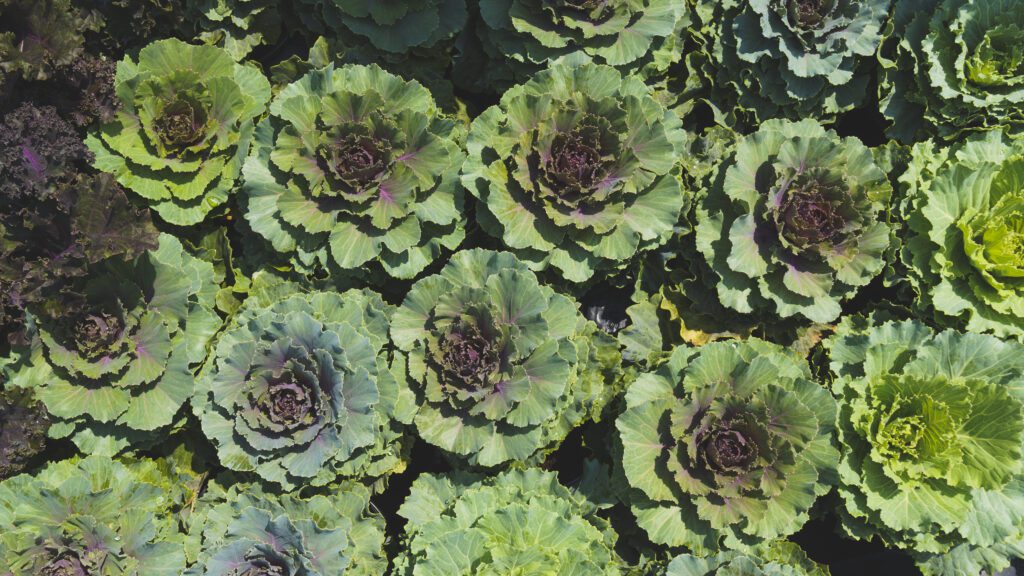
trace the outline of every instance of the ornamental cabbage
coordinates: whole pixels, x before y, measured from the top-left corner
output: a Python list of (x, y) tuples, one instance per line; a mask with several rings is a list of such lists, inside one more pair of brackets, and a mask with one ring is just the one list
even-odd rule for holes
[(1024, 128), (1024, 4), (1011, 0), (901, 0), (896, 3), (879, 55), (882, 72), (879, 81), (882, 111), (892, 124), (887, 133), (891, 137), (907, 143), (934, 136), (954, 141), (966, 131), (1005, 127), (1016, 133)]
[(928, 142), (915, 145), (910, 166), (900, 178), (906, 197), (902, 212), (909, 229), (902, 250), (903, 261), (907, 269), (906, 278), (916, 293), (916, 300), (923, 313), (932, 310), (938, 323), (977, 332), (990, 332), (1003, 337), (1024, 338), (1024, 163), (1024, 143), (1007, 139), (997, 132), (972, 138), (948, 148), (940, 148)]
[(469, 155), (461, 175), (464, 186), (479, 199), (477, 217), (482, 230), (499, 239), (535, 270), (554, 268), (566, 280), (579, 283), (589, 280), (597, 270), (622, 268), (635, 254), (657, 247), (669, 237), (690, 195), (682, 186), (680, 156), (685, 154), (689, 138), (678, 117), (657, 103), (639, 76), (624, 76), (609, 66), (588, 64), (577, 67), (557, 65), (534, 76), (532, 80), (505, 93), (500, 104), (491, 107), (473, 121), (467, 145)]
[(721, 304), (738, 312), (786, 318), (799, 315), (814, 322), (830, 322), (840, 315), (842, 304), (883, 270), (892, 235), (887, 219), (891, 188), (885, 171), (876, 163), (871, 151), (855, 138), (841, 138), (834, 132), (823, 129), (814, 119), (795, 122), (772, 120), (737, 143), (734, 154), (723, 163), (705, 199), (697, 208), (696, 246), (717, 278), (715, 284)]
[[(637, 69), (666, 42), (670, 43), (686, 21), (688, 10), (685, 2), (673, 0), (480, 0), (478, 24), (466, 33), (479, 35), (482, 49), (487, 54), (486, 67), (508, 67), (507, 76), (527, 78), (550, 62), (567, 55), (582, 55), (602, 64)], [(475, 54), (462, 54), (462, 60), (471, 61)], [(495, 75), (494, 70), (482, 69), (483, 75)], [(456, 75), (467, 73), (458, 68), (462, 62), (457, 62)], [(458, 79), (471, 82), (473, 78)]]
[(759, 123), (772, 118), (800, 119), (812, 116), (824, 121), (861, 104), (866, 98), (870, 78), (874, 74), (875, 55), (882, 38), (882, 28), (893, 0), (689, 0), (694, 3), (694, 23), (689, 30), (696, 48), (686, 59), (689, 75), (702, 80), (706, 88), (706, 100), (725, 124), (756, 127)]
[(190, 20), (195, 22), (199, 39), (208, 44), (221, 46), (237, 60), (241, 60), (254, 49), (265, 44), (273, 44), (279, 39), (281, 32), (281, 16), (277, 0), (188, 0), (187, 5)]
[(481, 478), (475, 475), (439, 476), (427, 474), (418, 477), (398, 514), (407, 520), (403, 551), (395, 561), (395, 576), (497, 576), (547, 574), (601, 576), (617, 576), (625, 572), (613, 549), (617, 537), (606, 520), (597, 515), (597, 507), (580, 494), (560, 486), (555, 473), (532, 469), (510, 471), (494, 476)]
[(887, 544), (910, 551), (926, 575), (992, 574), (1009, 567), (1009, 558), (1024, 556), (1024, 346), (990, 336), (946, 331), (936, 334), (920, 322), (903, 321), (862, 329), (847, 323), (825, 344), (831, 353), (831, 370), (837, 375), (832, 385), (840, 402), (839, 439), (844, 451), (839, 467), (839, 493), (846, 508), (841, 512), (846, 535), (860, 539), (878, 538)]
[(387, 326), (393, 310), (371, 291), (300, 293), (295, 285), (285, 284), (283, 288), (257, 288), (221, 335), (214, 351), (198, 378), (193, 405), (205, 434), (215, 445), (222, 465), (233, 470), (252, 472), (289, 490), (308, 485), (323, 486), (339, 478), (372, 479), (403, 470), (407, 446), (403, 439), (403, 423), (411, 422), (413, 406), (399, 358), (392, 368)]
[(281, 91), (270, 106), (270, 116), (258, 126), (253, 152), (245, 164), (245, 216), (253, 230), (268, 240), (277, 251), (287, 254), (298, 271), (312, 273), (319, 269), (349, 273), (372, 262), (393, 278), (411, 279), (445, 252), (458, 246), (464, 238), (463, 191), (458, 180), (465, 128), (440, 114), (428, 90), (416, 82), (408, 82), (374, 66), (351, 65), (336, 69), (332, 66), (313, 71)]
[(306, 498), (289, 494), (277, 496), (263, 492), (256, 486), (242, 484), (225, 490), (213, 484), (190, 521), (190, 533), (199, 543), (198, 558), (184, 576), (280, 576), (293, 574), (307, 576), (378, 576), (386, 572), (387, 560), (382, 549), (385, 541), (383, 517), (369, 512), (370, 492), (363, 486), (353, 485), (331, 490), (330, 495), (316, 495)]
[(5, 368), (13, 386), (33, 389), (54, 420), (48, 434), (55, 438), (70, 437), (85, 453), (111, 455), (130, 447), (154, 442), (177, 418), (179, 409), (192, 394), (194, 386), (193, 370), (205, 359), (207, 343), (220, 326), (220, 319), (214, 310), (217, 287), (213, 266), (186, 253), (176, 237), (161, 234), (158, 247), (133, 261), (107, 260), (58, 294), (29, 309), (27, 328), (30, 346), (20, 351), (22, 360)]
[(73, 63), (82, 55), (84, 41), (83, 32), (96, 27), (95, 19), (87, 17), (72, 5), (71, 0), (0, 0), (0, 86), (4, 86), (10, 79), (44, 80), (52, 76), (54, 72)]
[(459, 32), (465, 24), (467, 16), (466, 0), (393, 0), (385, 2), (369, 0), (300, 0), (300, 4), (312, 5), (316, 13), (316, 22), (308, 18), (308, 9), (299, 8), (307, 25), (318, 30), (321, 20), (327, 29), (344, 36), (354, 36), (372, 44), (376, 49), (391, 53), (403, 53), (415, 48), (422, 49), (433, 49)]
[(670, 563), (664, 576), (829, 576), (830, 572), (827, 568), (812, 561), (800, 547), (793, 543), (785, 541), (778, 541), (764, 547), (755, 554), (746, 554), (734, 551), (722, 552), (715, 556), (703, 558), (685, 554), (677, 557)]
[(185, 538), (178, 532), (176, 515), (189, 491), (160, 464), (147, 460), (136, 460), (128, 464), (98, 456), (91, 456), (84, 459), (58, 462), (50, 465), (36, 476), (22, 475), (0, 482), (0, 561), (4, 576), (84, 576), (93, 574), (107, 576), (179, 576), (185, 567)]
[(114, 120), (103, 125), (86, 139), (86, 143), (96, 157), (95, 167), (115, 176), (120, 184), (144, 198), (163, 219), (174, 225), (191, 225), (199, 223), (215, 208), (224, 204), (235, 187), (251, 141), (255, 119), (263, 113), (270, 96), (270, 83), (255, 66), (237, 64), (225, 50), (211, 46), (195, 46), (171, 39), (152, 43), (139, 52), (138, 63), (127, 57), (119, 63), (114, 86), (122, 106)]
[(538, 283), (536, 276), (512, 254), (476, 249), (457, 253), (439, 274), (426, 277), (414, 284), (392, 320), (391, 335), (396, 347), (408, 353), (410, 383), (415, 389), (418, 407), (414, 422), (421, 438), (478, 466), (495, 466), (509, 461), (538, 460), (555, 448), (575, 426), (597, 414), (612, 395), (609, 384), (615, 379), (620, 359), (616, 343), (579, 314), (576, 302)]
[(817, 498), (827, 493), (834, 481), (839, 454), (834, 444), (836, 404), (830, 393), (814, 381), (806, 361), (776, 345), (754, 338), (743, 341), (714, 342), (700, 348), (676, 347), (668, 361), (654, 371), (643, 373), (626, 389), (625, 408), (616, 423), (621, 443), (621, 466), (630, 489), (626, 496), (639, 525), (653, 542), (674, 547), (683, 546), (702, 556), (725, 548), (749, 552), (762, 543), (792, 535), (804, 525)]

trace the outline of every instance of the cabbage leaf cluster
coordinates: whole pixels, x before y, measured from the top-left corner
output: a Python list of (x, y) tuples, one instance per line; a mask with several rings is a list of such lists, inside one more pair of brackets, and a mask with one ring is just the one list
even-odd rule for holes
[(724, 549), (749, 551), (764, 542), (786, 537), (798, 531), (808, 521), (811, 506), (833, 486), (840, 454), (834, 445), (836, 403), (829, 391), (815, 382), (805, 360), (777, 345), (753, 338), (739, 342), (714, 342), (699, 348), (676, 347), (666, 363), (637, 377), (625, 392), (625, 407), (616, 422), (621, 448), (621, 468), (630, 489), (627, 498), (639, 525), (653, 542), (674, 547), (684, 546), (702, 556)]
[(843, 451), (839, 469), (839, 493), (844, 503), (843, 526), (849, 536), (864, 539), (877, 537), (889, 545), (909, 550), (925, 575), (995, 573), (1008, 567), (1010, 559), (1024, 554), (1024, 350), (1020, 344), (986, 335), (964, 334), (950, 330), (937, 333), (917, 321), (899, 321), (862, 329), (848, 324), (827, 342), (836, 379), (832, 383), (840, 403), (839, 438)]

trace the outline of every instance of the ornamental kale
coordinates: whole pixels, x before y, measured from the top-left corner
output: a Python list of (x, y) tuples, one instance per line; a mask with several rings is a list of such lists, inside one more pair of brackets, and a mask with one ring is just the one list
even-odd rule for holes
[(511, 254), (477, 249), (457, 253), (441, 272), (416, 282), (392, 320), (391, 334), (396, 346), (408, 353), (409, 375), (416, 391), (418, 410), (415, 417), (417, 432), (425, 440), (478, 466), (495, 466), (510, 461), (538, 461), (557, 446), (572, 429), (598, 413), (611, 396), (610, 387), (618, 371), (620, 357), (615, 342), (582, 317), (575, 302), (539, 284), (533, 272)]
[(350, 65), (335, 70), (332, 66), (312, 72), (282, 90), (270, 106), (270, 115), (258, 128), (253, 153), (245, 163), (245, 216), (253, 230), (269, 240), (276, 250), (288, 254), (297, 270), (312, 273), (319, 269), (349, 273), (372, 262), (393, 278), (410, 279), (447, 251), (456, 248), (464, 237), (463, 192), (457, 177), (464, 155), (461, 149), (465, 129), (440, 114), (429, 92), (416, 82), (408, 82), (375, 66)]
[(937, 322), (976, 332), (990, 332), (1003, 337), (1024, 337), (1024, 159), (1024, 144), (995, 132), (977, 136), (947, 148), (938, 148), (929, 142), (914, 146), (912, 162), (900, 180), (907, 192), (902, 212), (909, 229), (902, 250), (907, 280), (914, 289), (916, 300), (922, 313), (932, 311)]
[(44, 405), (36, 400), (31, 391), (15, 388), (0, 390), (0, 479), (6, 478), (18, 473), (27, 465), (30, 460), (42, 452), (46, 442), (47, 432), (50, 422)]
[(812, 116), (825, 121), (862, 103), (868, 91), (869, 80), (874, 71), (875, 53), (881, 41), (882, 28), (892, 0), (689, 0), (695, 4), (693, 26), (689, 29), (696, 49), (686, 57), (688, 73), (704, 83), (707, 93), (706, 102), (713, 107), (722, 123), (753, 127), (771, 118), (801, 119)]
[(472, 475), (443, 476), (421, 475), (413, 484), (411, 492), (398, 514), (407, 519), (404, 551), (395, 561), (395, 576), (495, 576), (548, 574), (602, 576), (618, 576), (624, 572), (613, 550), (616, 537), (607, 520), (597, 515), (597, 508), (581, 495), (560, 485), (554, 473), (533, 469), (509, 471), (498, 475), (482, 478)]
[(849, 536), (860, 539), (879, 537), (888, 544), (911, 551), (925, 575), (993, 574), (1009, 566), (1009, 558), (1024, 556), (1024, 382), (1024, 346), (985, 335), (963, 334), (950, 330), (936, 334), (919, 322), (905, 320), (860, 330), (848, 323), (826, 343), (831, 352), (831, 369), (837, 376), (832, 385), (840, 400), (839, 439), (844, 448), (839, 469), (839, 493), (844, 502), (843, 527)]
[(276, 495), (262, 493), (257, 486), (242, 484), (225, 490), (216, 485), (211, 486), (190, 521), (190, 533), (200, 544), (197, 561), (183, 576), (279, 576), (293, 574), (307, 576), (380, 576), (387, 569), (387, 560), (383, 552), (384, 538), (384, 518), (369, 511), (370, 490), (360, 485), (346, 485), (327, 494), (304, 498), (297, 495)]
[(504, 243), (534, 270), (553, 268), (569, 282), (586, 282), (599, 270), (622, 268), (636, 254), (656, 247), (668, 239), (690, 195), (682, 188), (680, 155), (685, 154), (689, 138), (678, 117), (658, 104), (638, 76), (623, 77), (612, 67), (590, 64), (577, 67), (558, 65), (537, 74), (531, 81), (506, 91), (499, 105), (491, 107), (473, 121), (467, 145), (469, 156), (463, 169), (462, 184), (479, 199), (476, 214), (481, 228)]
[(189, 491), (164, 466), (150, 460), (137, 460), (127, 465), (99, 456), (91, 456), (84, 459), (56, 462), (35, 476), (22, 475), (0, 482), (0, 563), (7, 576), (83, 576), (95, 574), (106, 576), (179, 576), (185, 567), (185, 539), (177, 530), (176, 514)]
[(215, 351), (200, 374), (193, 404), (206, 435), (216, 446), (221, 463), (232, 470), (252, 472), (289, 490), (305, 485), (324, 486), (339, 477), (371, 480), (404, 469), (408, 445), (403, 439), (404, 423), (412, 422), (412, 393), (405, 387), (404, 362), (391, 356), (387, 327), (393, 309), (371, 291), (300, 293), (295, 285), (285, 284), (283, 289), (257, 288), (219, 339)]
[(812, 504), (833, 485), (839, 454), (834, 444), (836, 404), (829, 392), (814, 381), (805, 361), (780, 347), (754, 338), (738, 342), (715, 342), (697, 349), (677, 347), (666, 364), (651, 372), (641, 374), (626, 390), (625, 409), (616, 422), (621, 442), (621, 466), (630, 489), (627, 498), (639, 524), (653, 542), (675, 547), (685, 546), (700, 556), (726, 548), (750, 552), (761, 543), (795, 534), (808, 519)]
[(140, 52), (138, 63), (127, 57), (118, 66), (116, 89), (122, 107), (113, 121), (104, 125), (85, 140), (89, 148), (96, 156), (95, 167), (114, 175), (120, 184), (146, 199), (152, 208), (167, 222), (178, 225), (189, 225), (201, 222), (209, 212), (225, 203), (234, 188), (251, 141), (255, 118), (263, 113), (270, 96), (270, 84), (256, 67), (235, 63), (227, 52), (217, 47), (189, 45), (177, 40), (164, 40), (149, 45)]
[(829, 569), (810, 560), (804, 551), (796, 544), (786, 541), (776, 541), (758, 550), (756, 554), (748, 554), (732, 551), (722, 552), (715, 556), (703, 558), (690, 555), (682, 555), (677, 557), (670, 563), (664, 576), (825, 576), (829, 576)]
[(879, 57), (882, 67), (880, 86), (882, 111), (892, 124), (888, 132), (889, 136), (908, 143), (932, 136), (953, 140), (967, 131), (1006, 127), (1019, 133), (1024, 127), (1024, 4), (1010, 0), (902, 0), (896, 3)]
[(46, 80), (57, 70), (73, 63), (82, 55), (84, 39), (83, 32), (95, 28), (95, 19), (85, 17), (72, 5), (71, 0), (0, 0), (0, 86), (5, 85), (10, 78), (21, 78), (27, 80)]
[[(299, 8), (302, 18), (307, 25), (316, 30), (321, 28), (321, 22), (326, 25), (326, 29), (339, 35), (359, 38), (371, 44), (377, 49), (389, 53), (403, 53), (415, 48), (422, 49), (435, 49), (443, 42), (448, 40), (461, 30), (467, 18), (466, 0), (392, 0), (383, 2), (370, 0), (300, 0), (300, 4), (311, 5), (311, 8)], [(310, 18), (308, 12), (314, 12), (316, 18)]]
[[(584, 55), (601, 64), (636, 69), (644, 63), (651, 52), (659, 49), (663, 43), (671, 42), (686, 20), (688, 9), (685, 2), (670, 0), (480, 0), (478, 24), (468, 34), (477, 34), (488, 57), (484, 60), (488, 68), (497, 66), (509, 68), (510, 77), (527, 78), (549, 62), (568, 55)], [(484, 75), (494, 75), (494, 70), (480, 70)], [(459, 78), (463, 82), (472, 82), (473, 78)], [(463, 58), (469, 60), (475, 55), (463, 54)], [(456, 74), (468, 73), (457, 67)]]
[(840, 316), (841, 304), (883, 271), (892, 234), (886, 216), (892, 190), (885, 171), (876, 163), (871, 151), (854, 138), (841, 138), (809, 119), (797, 123), (771, 119), (755, 133), (740, 140), (733, 155), (723, 163), (705, 199), (697, 209), (696, 246), (717, 278), (715, 284), (721, 304), (738, 312), (786, 318), (798, 315), (815, 322), (829, 322)]
[(194, 386), (193, 370), (205, 358), (207, 343), (220, 326), (220, 319), (214, 311), (214, 299), (217, 289), (212, 266), (185, 253), (180, 242), (170, 235), (160, 235), (159, 247), (131, 261), (107, 260), (53, 296), (29, 308), (28, 327), (29, 345), (19, 350), (22, 360), (4, 368), (14, 386), (33, 389), (54, 420), (48, 434), (56, 438), (70, 437), (85, 453), (112, 455), (129, 447), (153, 442), (165, 428), (174, 423), (180, 407), (191, 396)]

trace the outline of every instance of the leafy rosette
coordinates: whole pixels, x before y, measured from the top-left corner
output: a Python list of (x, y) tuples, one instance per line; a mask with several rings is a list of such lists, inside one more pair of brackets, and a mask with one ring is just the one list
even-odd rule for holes
[(369, 511), (370, 491), (361, 485), (352, 485), (332, 490), (329, 495), (316, 495), (306, 498), (295, 495), (276, 495), (262, 493), (256, 486), (236, 485), (225, 491), (214, 485), (190, 521), (190, 533), (199, 543), (197, 560), (183, 576), (273, 576), (294, 574), (308, 576), (378, 576), (386, 571), (387, 559), (383, 552), (384, 538), (384, 518)]
[(0, 390), (0, 479), (7, 478), (21, 471), (32, 459), (42, 452), (46, 444), (47, 432), (50, 422), (44, 405), (36, 400), (30, 390), (12, 388)]
[[(355, 37), (371, 44), (376, 49), (390, 53), (404, 53), (414, 49), (433, 49), (452, 38), (464, 27), (467, 17), (466, 0), (394, 0), (383, 2), (368, 0), (300, 0), (300, 4), (315, 5), (317, 23), (310, 21), (307, 14), (302, 14), (304, 21), (314, 29), (320, 29), (319, 23), (325, 24), (327, 29), (345, 37)], [(298, 8), (308, 13), (309, 9)]]
[(29, 308), (28, 333), (31, 346), (22, 351), (22, 360), (5, 368), (13, 386), (35, 389), (36, 397), (45, 404), (54, 421), (49, 431), (51, 437), (71, 437), (85, 453), (111, 455), (129, 447), (151, 442), (176, 420), (180, 407), (192, 394), (194, 386), (193, 370), (205, 359), (207, 343), (221, 325), (213, 306), (217, 287), (213, 266), (186, 253), (176, 238), (161, 234), (158, 247), (132, 261), (110, 260), (90, 270), (90, 274), (70, 285), (59, 294)]
[(785, 318), (799, 316), (815, 322), (829, 322), (839, 317), (842, 303), (884, 270), (892, 233), (886, 218), (892, 189), (885, 172), (877, 163), (870, 150), (855, 138), (841, 138), (813, 120), (794, 122), (774, 120), (763, 123), (757, 132), (738, 141), (733, 155), (722, 165), (705, 199), (697, 208), (696, 246), (718, 279), (715, 284), (721, 304), (738, 312)]
[(208, 44), (221, 46), (237, 60), (243, 59), (254, 49), (262, 45), (275, 43), (279, 38), (281, 33), (282, 20), (277, 0), (188, 0), (187, 4), (190, 20), (195, 23), (199, 39)]
[(480, 21), (477, 31), (484, 44), (483, 49), (500, 62), (503, 58), (511, 68), (525, 73), (537, 71), (551, 61), (570, 54), (585, 55), (598, 63), (635, 69), (645, 62), (650, 53), (677, 34), (688, 11), (686, 3), (672, 0), (481, 0), (479, 4)]
[(635, 254), (656, 247), (669, 238), (689, 195), (682, 186), (680, 156), (685, 155), (689, 138), (678, 117), (660, 105), (638, 76), (623, 76), (610, 66), (587, 64), (576, 67), (557, 65), (536, 75), (531, 81), (508, 90), (497, 105), (491, 107), (473, 121), (467, 145), (469, 155), (461, 176), (464, 186), (480, 200), (477, 211), (480, 227), (510, 248), (536, 271), (553, 267), (569, 282), (585, 282), (599, 269), (622, 268)]
[(900, 179), (907, 193), (902, 213), (909, 229), (902, 250), (908, 280), (914, 288), (920, 305), (933, 310), (939, 323), (977, 332), (990, 332), (1003, 337), (1024, 337), (1024, 214), (1024, 145), (993, 132), (944, 149), (925, 142), (914, 146), (912, 162)]
[(925, 575), (993, 574), (1008, 567), (1010, 558), (1024, 556), (1024, 348), (1020, 343), (1003, 341), (989, 335), (965, 334), (949, 330), (936, 334), (923, 324), (904, 320), (860, 330), (847, 325), (825, 343), (831, 352), (831, 369), (837, 375), (832, 385), (840, 400), (839, 441), (844, 448), (839, 468), (839, 493), (844, 504), (843, 525), (848, 535), (860, 539), (875, 538), (913, 554)]
[(687, 72), (704, 83), (707, 103), (715, 109), (717, 118), (725, 124), (756, 127), (759, 123), (772, 118), (800, 119), (811, 116), (826, 120), (861, 104), (865, 99), (876, 61), (875, 54), (882, 39), (882, 31), (892, 0), (695, 0), (694, 23), (689, 30), (696, 49), (687, 56)]
[(179, 576), (186, 564), (184, 536), (178, 532), (176, 514), (187, 491), (164, 467), (152, 461), (138, 460), (126, 465), (97, 455), (80, 460), (53, 463), (36, 476), (22, 475), (0, 482), (0, 564), (3, 576), (82, 576), (94, 574), (108, 576)]
[(536, 460), (554, 449), (572, 429), (598, 413), (612, 394), (610, 385), (618, 371), (620, 357), (615, 342), (582, 317), (575, 302), (538, 283), (537, 276), (511, 254), (478, 249), (458, 252), (441, 272), (416, 282), (392, 320), (391, 335), (396, 346), (408, 354), (410, 381), (416, 392), (418, 405), (415, 422), (419, 437), (478, 466), (495, 466), (511, 461)]
[(676, 347), (667, 362), (655, 370), (640, 374), (625, 392), (625, 409), (616, 422), (622, 451), (621, 466), (630, 489), (626, 497), (639, 524), (654, 543), (687, 547), (699, 556), (725, 548), (749, 552), (762, 543), (792, 535), (808, 520), (810, 508), (833, 485), (839, 454), (834, 444), (836, 404), (829, 391), (815, 382), (804, 359), (774, 344), (753, 338), (745, 341), (714, 342), (697, 349)]
[(880, 89), (882, 111), (892, 124), (887, 133), (891, 137), (907, 143), (934, 136), (953, 141), (967, 131), (983, 130), (1008, 126), (1015, 133), (1024, 128), (1024, 4), (1011, 0), (903, 0), (896, 2), (879, 56), (881, 64)]
[(44, 80), (52, 76), (55, 71), (72, 64), (82, 55), (84, 41), (83, 32), (96, 27), (95, 19), (87, 17), (72, 5), (71, 0), (0, 0), (0, 85), (5, 84), (9, 78), (21, 78), (27, 80)]
[(464, 193), (458, 181), (465, 128), (440, 113), (429, 92), (418, 83), (406, 81), (375, 66), (351, 65), (336, 69), (332, 66), (313, 71), (281, 91), (270, 106), (270, 117), (258, 126), (253, 153), (245, 164), (246, 217), (253, 230), (267, 239), (277, 251), (287, 254), (298, 270), (311, 272), (319, 268), (349, 272), (371, 263), (378, 264), (389, 277), (409, 279), (462, 241), (465, 234), (462, 207)]
[(378, 294), (368, 291), (297, 293), (294, 287), (285, 291), (263, 290), (247, 299), (231, 325), (221, 334), (214, 353), (200, 375), (193, 404), (206, 436), (215, 444), (222, 465), (235, 471), (252, 472), (291, 491), (298, 486), (327, 484), (339, 477), (371, 480), (404, 469), (406, 448), (402, 424), (410, 422), (414, 408), (398, 359), (393, 369), (388, 339), (388, 324), (393, 308), (383, 303)]
[(677, 557), (669, 564), (665, 576), (829, 576), (829, 569), (812, 561), (798, 545), (785, 541), (778, 541), (759, 549), (756, 554), (749, 554), (733, 551), (727, 551), (711, 557), (698, 557), (684, 554)]
[(616, 536), (608, 521), (597, 515), (597, 507), (580, 494), (560, 485), (555, 473), (532, 469), (510, 471), (484, 478), (469, 475), (445, 476), (421, 475), (413, 484), (410, 494), (398, 512), (406, 520), (404, 552), (395, 560), (395, 576), (495, 576), (539, 574), (617, 576), (625, 572), (614, 551)]
[(174, 225), (191, 225), (199, 223), (214, 209), (224, 204), (235, 187), (253, 135), (255, 119), (263, 113), (270, 96), (270, 83), (255, 66), (237, 64), (225, 50), (212, 46), (198, 46), (171, 39), (154, 42), (141, 50), (136, 64), (129, 56), (119, 63), (114, 87), (122, 106), (114, 120), (103, 125), (86, 139), (86, 143), (96, 157), (95, 167), (115, 176), (120, 184), (144, 198), (163, 219)]

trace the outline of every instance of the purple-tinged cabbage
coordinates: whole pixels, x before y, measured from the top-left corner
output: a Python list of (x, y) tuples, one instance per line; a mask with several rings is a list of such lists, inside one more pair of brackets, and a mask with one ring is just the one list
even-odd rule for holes
[(391, 335), (396, 346), (408, 354), (410, 385), (415, 391), (418, 405), (414, 421), (420, 438), (478, 466), (494, 466), (513, 461), (537, 461), (555, 449), (572, 429), (598, 414), (612, 395), (611, 385), (617, 375), (620, 359), (616, 343), (580, 314), (576, 302), (541, 284), (527, 266), (508, 253), (476, 249), (457, 253), (443, 270), (414, 284), (392, 320)]
[(28, 345), (16, 349), (21, 359), (3, 369), (13, 386), (32, 389), (54, 419), (48, 434), (56, 438), (70, 437), (85, 453), (112, 455), (131, 447), (152, 444), (181, 417), (180, 408), (192, 394), (195, 385), (193, 372), (206, 357), (208, 342), (222, 322), (214, 310), (217, 287), (213, 266), (186, 253), (178, 239), (166, 234), (159, 237), (159, 247), (129, 261), (110, 259), (90, 268), (88, 274), (69, 283), (59, 292), (30, 307), (27, 319)]
[(100, 456), (53, 463), (35, 476), (21, 475), (0, 482), (0, 574), (7, 576), (179, 576), (186, 566), (185, 537), (178, 529), (177, 514), (187, 498), (194, 495), (193, 480), (164, 463), (140, 459), (125, 464)]
[(340, 477), (371, 481), (404, 469), (409, 444), (403, 439), (404, 425), (412, 420), (412, 395), (406, 386), (402, 361), (393, 358), (388, 338), (389, 319), (393, 309), (372, 291), (302, 293), (294, 284), (271, 289), (257, 287), (219, 338), (215, 350), (199, 376), (192, 404), (207, 437), (215, 444), (221, 464), (232, 470), (253, 473), (288, 490), (299, 486), (328, 484)]
[(83, 53), (84, 38), (83, 33), (96, 28), (96, 19), (88, 17), (72, 4), (72, 0), (0, 0), (0, 87), (14, 78), (29, 80), (44, 80), (50, 77), (54, 72), (75, 62)]
[(786, 318), (798, 316), (816, 322), (833, 322), (841, 313), (841, 304), (883, 271), (893, 232), (887, 215), (892, 188), (886, 174), (868, 148), (855, 138), (840, 138), (834, 131), (826, 131), (815, 119), (797, 122), (771, 120), (737, 143), (734, 154), (723, 161), (706, 197), (697, 208), (696, 246), (718, 281), (714, 283), (721, 304), (740, 313)]
[(638, 523), (653, 542), (674, 547), (684, 546), (701, 556), (724, 549), (750, 552), (762, 544), (794, 534), (808, 521), (812, 505), (834, 485), (839, 454), (834, 444), (836, 404), (829, 391), (814, 381), (805, 359), (779, 346), (753, 338), (742, 341), (713, 342), (700, 348), (677, 347), (664, 365), (642, 374), (627, 387), (624, 410), (616, 421), (621, 447), (621, 467), (630, 489), (626, 496)]
[(50, 422), (44, 405), (36, 400), (30, 391), (21, 389), (11, 388), (0, 391), (0, 479), (7, 478), (21, 472), (30, 460), (42, 452), (46, 444), (47, 431)]

